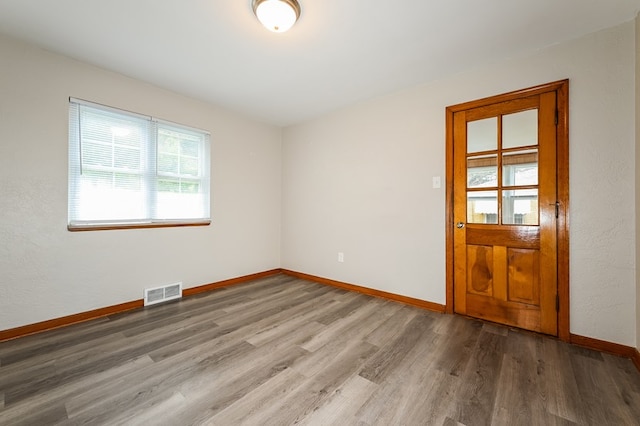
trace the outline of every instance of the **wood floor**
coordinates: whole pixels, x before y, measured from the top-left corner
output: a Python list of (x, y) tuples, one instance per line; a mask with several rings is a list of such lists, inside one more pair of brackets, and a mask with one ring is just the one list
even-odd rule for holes
[(436, 313), (280, 275), (192, 297), (176, 302), (118, 315), (0, 344), (0, 425), (291, 425), (640, 425), (640, 374), (629, 360), (583, 349), (548, 338), (460, 317)]

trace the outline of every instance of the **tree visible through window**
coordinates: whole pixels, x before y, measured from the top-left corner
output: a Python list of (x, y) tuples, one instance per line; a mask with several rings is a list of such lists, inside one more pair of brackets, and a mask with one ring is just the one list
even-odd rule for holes
[(210, 137), (207, 132), (148, 117), (82, 101), (71, 99), (69, 119), (69, 209), (68, 226), (70, 230), (114, 228), (136, 226), (163, 226), (193, 224), (208, 224), (210, 220)]

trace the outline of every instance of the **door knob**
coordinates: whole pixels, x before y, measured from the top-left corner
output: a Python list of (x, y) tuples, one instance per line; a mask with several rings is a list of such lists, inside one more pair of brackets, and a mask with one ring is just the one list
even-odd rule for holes
[(457, 228), (460, 229), (464, 228), (465, 224), (464, 222), (458, 222), (456, 225)]

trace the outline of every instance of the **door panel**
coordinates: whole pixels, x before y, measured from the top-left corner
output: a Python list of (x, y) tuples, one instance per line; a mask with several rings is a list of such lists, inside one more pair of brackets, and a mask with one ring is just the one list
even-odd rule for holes
[(519, 302), (539, 306), (540, 302), (539, 289), (540, 284), (539, 273), (539, 250), (513, 248), (509, 248), (507, 253), (508, 257), (508, 277), (507, 300), (513, 302)]
[(542, 93), (457, 111), (453, 115), (452, 129), (453, 143), (453, 232), (453, 260), (454, 312), (557, 336), (557, 244), (556, 209), (557, 194), (556, 159), (556, 91)]

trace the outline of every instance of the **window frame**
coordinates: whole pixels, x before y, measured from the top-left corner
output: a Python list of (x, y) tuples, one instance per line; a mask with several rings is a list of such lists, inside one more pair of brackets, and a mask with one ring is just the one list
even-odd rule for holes
[[(69, 97), (69, 104), (68, 163), (67, 229), (72, 232), (129, 229), (179, 227), (206, 226), (211, 225), (211, 135), (208, 131), (149, 116), (80, 99)], [(83, 106), (138, 120), (148, 121), (144, 145), (140, 149), (144, 154), (141, 164), (146, 164), (149, 170), (140, 169), (142, 192), (145, 217), (137, 219), (97, 219), (81, 220), (74, 217), (72, 197), (79, 195), (79, 188), (83, 167), (81, 154), (82, 144), (80, 129), (80, 108)], [(200, 162), (199, 168), (201, 176), (195, 177), (172, 176), (158, 170), (158, 154), (161, 129), (172, 131), (182, 131), (200, 136), (204, 139), (199, 147)], [(156, 213), (159, 204), (158, 199), (161, 192), (158, 188), (158, 180), (166, 176), (170, 178), (196, 181), (203, 187), (199, 193), (203, 194), (204, 200), (202, 204), (203, 217), (191, 218), (158, 218)]]

